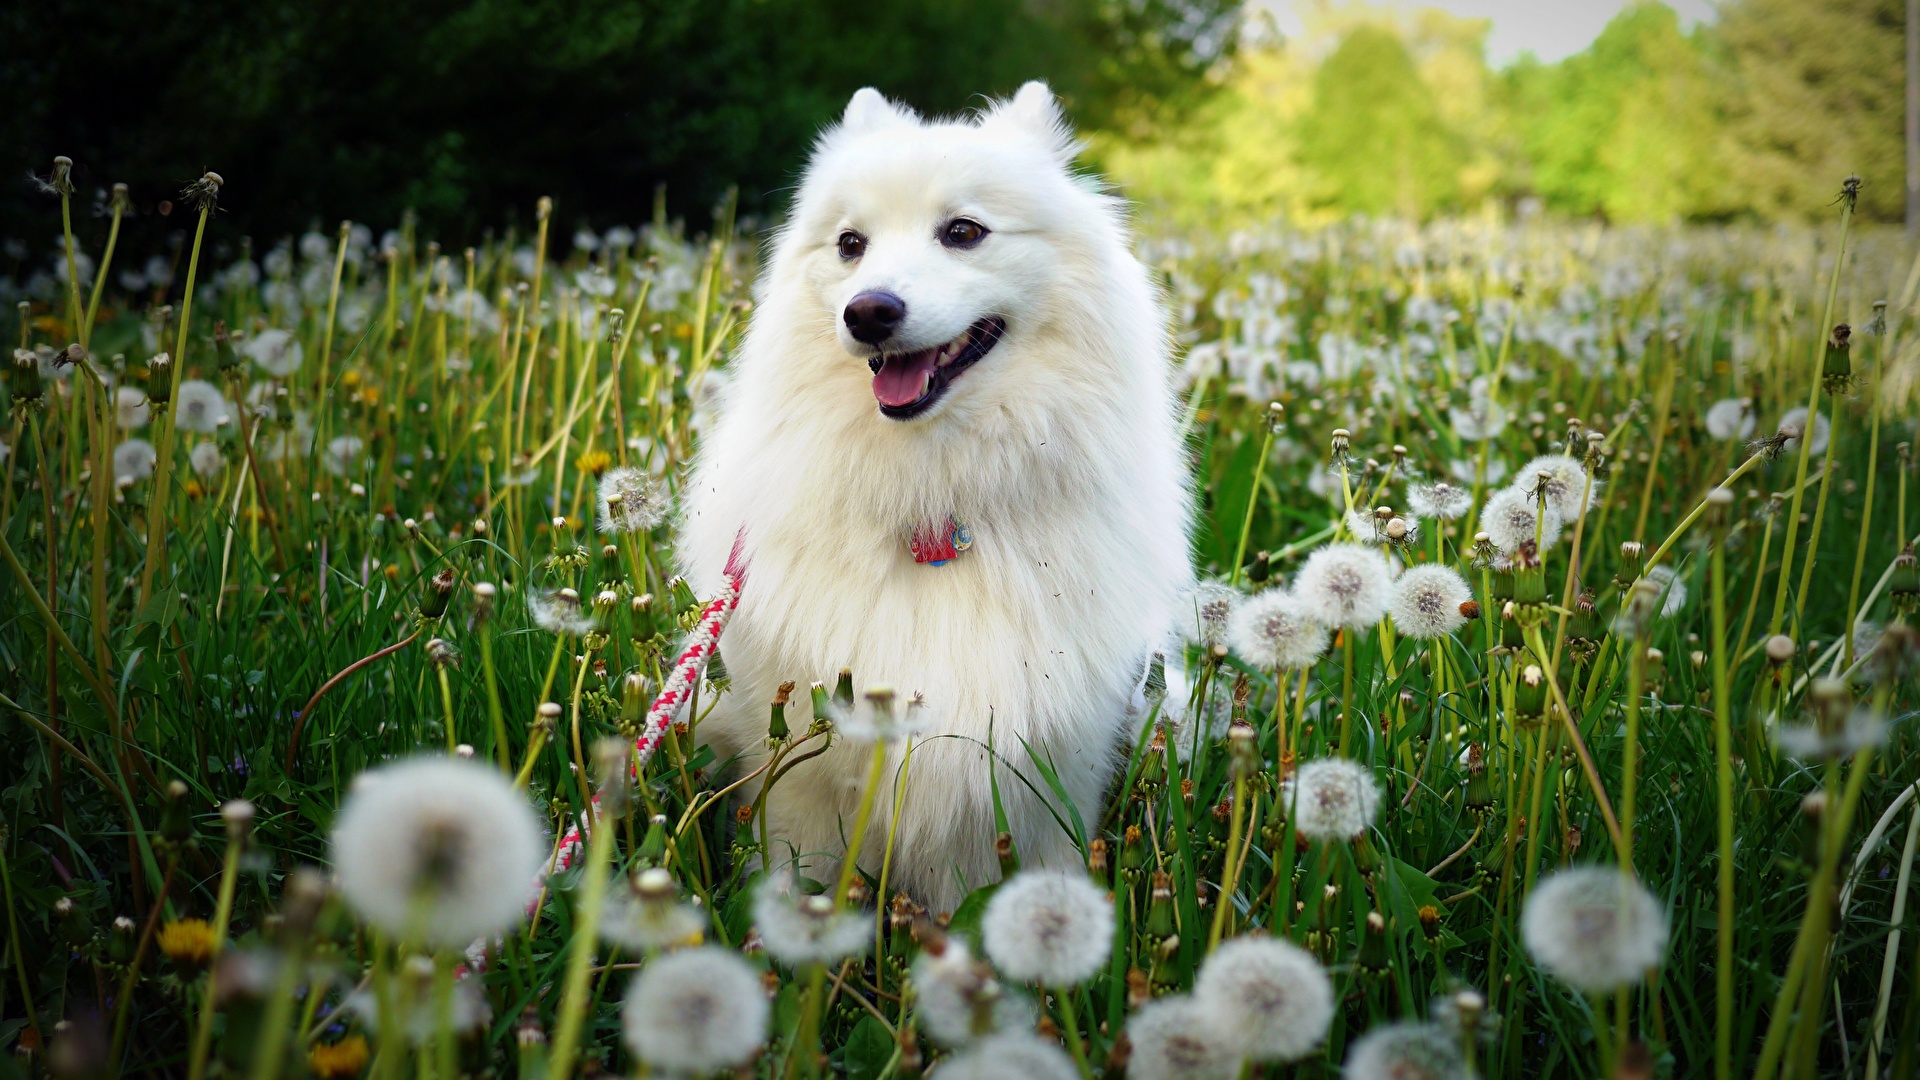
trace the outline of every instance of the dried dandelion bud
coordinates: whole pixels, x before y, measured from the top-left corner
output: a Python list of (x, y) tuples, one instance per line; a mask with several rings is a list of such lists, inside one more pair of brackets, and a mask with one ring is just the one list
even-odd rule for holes
[(420, 613), (423, 618), (432, 620), (441, 618), (445, 613), (457, 583), (457, 575), (451, 567), (442, 569), (430, 578), (423, 593), (420, 606)]

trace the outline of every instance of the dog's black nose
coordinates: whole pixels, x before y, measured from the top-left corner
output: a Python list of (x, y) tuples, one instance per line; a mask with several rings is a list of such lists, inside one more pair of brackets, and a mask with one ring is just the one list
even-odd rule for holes
[(843, 318), (851, 334), (857, 341), (871, 345), (878, 344), (889, 338), (906, 315), (906, 303), (895, 295), (884, 291), (866, 291), (855, 296), (846, 306)]

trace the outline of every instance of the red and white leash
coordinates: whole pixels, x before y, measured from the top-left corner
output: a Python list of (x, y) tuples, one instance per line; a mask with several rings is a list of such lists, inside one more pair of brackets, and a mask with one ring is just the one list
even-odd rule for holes
[[(689, 701), (714, 652), (723, 629), (740, 601), (745, 572), (738, 537), (723, 572), (723, 583), (719, 594), (704, 606), (658, 696), (654, 700), (634, 744), (634, 774), (636, 779), (654, 754), (678, 711)], [(563, 836), (548, 874), (570, 869), (584, 849), (587, 836), (589, 812), (584, 811)], [(598, 795), (593, 797), (593, 811), (597, 813)]]

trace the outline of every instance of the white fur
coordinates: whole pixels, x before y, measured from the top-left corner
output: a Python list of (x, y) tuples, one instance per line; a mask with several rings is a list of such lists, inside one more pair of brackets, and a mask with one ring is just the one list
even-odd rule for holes
[[(1190, 580), (1188, 495), (1163, 306), (1145, 268), (1131, 255), (1123, 205), (1069, 169), (1075, 146), (1049, 90), (1035, 82), (974, 118), (926, 122), (867, 88), (854, 96), (841, 123), (821, 136), (785, 226), (774, 239), (751, 325), (690, 482), (681, 551), (692, 583), (710, 595), (738, 535), (748, 566), (743, 598), (720, 647), (734, 686), (698, 730), (721, 754), (750, 764), (764, 754), (767, 705), (780, 681), (827, 682), (851, 666), (857, 683), (923, 692), (940, 734), (915, 743), (889, 881), (940, 911), (997, 875), (986, 746), (991, 731), (1010, 829), (1026, 865), (1064, 864), (1079, 858), (1058, 820), (1071, 821), (1021, 745), (1050, 761), (1089, 832), (1097, 825), (1102, 794), (1126, 749), (1129, 712), (1147, 655), (1165, 639)], [(851, 296), (876, 287), (903, 297), (909, 314), (888, 348), (898, 351), (946, 342), (986, 315), (1004, 316), (1007, 334), (926, 415), (902, 423), (879, 414), (864, 348), (847, 336), (841, 314)], [(814, 877), (830, 874), (845, 850), (871, 749), (837, 737), (831, 751), (797, 768), (774, 788), (769, 810), (778, 863), (792, 851)], [(907, 546), (913, 527), (952, 515), (972, 526), (974, 546), (942, 568), (915, 564)], [(877, 873), (893, 814), (888, 782), (859, 859)], [(980, 221), (991, 233), (971, 251), (943, 248), (939, 231), (955, 215)], [(841, 260), (836, 239), (847, 228), (869, 238), (861, 259)]]

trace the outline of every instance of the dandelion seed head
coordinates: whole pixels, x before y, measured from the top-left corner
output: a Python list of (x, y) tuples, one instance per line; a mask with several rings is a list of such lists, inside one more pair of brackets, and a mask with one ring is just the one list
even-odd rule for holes
[(1084, 873), (1030, 869), (1002, 883), (987, 907), (981, 926), (986, 953), (1010, 979), (1055, 987), (1080, 984), (1104, 967), (1111, 951), (1114, 924), (1113, 909), (1105, 891), (1093, 884)]
[(871, 921), (858, 912), (835, 906), (830, 897), (796, 894), (790, 874), (768, 878), (755, 893), (753, 909), (755, 925), (768, 954), (790, 965), (834, 962), (863, 953), (871, 941)]
[(669, 507), (664, 487), (644, 471), (630, 467), (618, 467), (607, 470), (600, 478), (597, 490), (600, 532), (614, 534), (650, 531), (666, 518)]
[(928, 948), (915, 962), (911, 975), (915, 993), (915, 1011), (923, 1029), (939, 1044), (957, 1047), (999, 1031), (1016, 1030), (1032, 1026), (1033, 1012), (1025, 997), (1008, 993), (998, 981), (992, 968), (973, 955), (962, 938), (956, 936), (945, 938), (938, 949)]
[(621, 1011), (623, 1035), (634, 1055), (656, 1067), (679, 1073), (698, 1074), (745, 1065), (759, 1052), (766, 1038), (771, 1009), (758, 972), (738, 955), (718, 947), (704, 946), (670, 953), (652, 960), (631, 983)]
[[(428, 958), (416, 955), (397, 972), (396, 979), (404, 985), (395, 995), (405, 1003), (398, 1023), (414, 1045), (424, 1044), (440, 1031), (440, 1017), (434, 984), (435, 974), (433, 964)], [(448, 1003), (450, 1028), (457, 1033), (473, 1032), (492, 1019), (491, 1006), (476, 979), (460, 979), (453, 982)], [(348, 996), (346, 1006), (371, 1031), (384, 1022), (376, 994), (367, 989)]]
[(1219, 582), (1205, 580), (1194, 587), (1181, 611), (1182, 631), (1188, 641), (1208, 649), (1227, 642), (1229, 622), (1244, 598), (1239, 591)]
[(1310, 840), (1339, 841), (1351, 840), (1363, 834), (1376, 814), (1380, 797), (1380, 788), (1370, 769), (1356, 762), (1338, 758), (1322, 758), (1303, 764), (1286, 784), (1285, 805), (1294, 811), (1297, 831)]
[(329, 440), (323, 458), (323, 464), (330, 473), (336, 476), (344, 476), (357, 469), (364, 450), (364, 441), (357, 436), (351, 435), (342, 435)]
[(135, 387), (122, 385), (116, 388), (115, 397), (115, 421), (117, 426), (123, 430), (136, 430), (148, 424), (150, 414), (150, 408), (146, 392)]
[[(1800, 405), (1783, 415), (1776, 430), (1784, 439), (1781, 452), (1785, 454), (1799, 454), (1799, 437), (1807, 431), (1808, 409)], [(1831, 423), (1824, 414), (1814, 413), (1813, 418), (1812, 433), (1809, 441), (1808, 452), (1810, 456), (1819, 456), (1825, 452), (1830, 436)]]
[(577, 593), (573, 589), (562, 589), (531, 595), (528, 600), (529, 611), (537, 627), (552, 633), (580, 636), (594, 629), (595, 624), (590, 614), (586, 612)]
[(1592, 504), (1602, 485), (1598, 480), (1592, 479), (1578, 460), (1566, 454), (1547, 454), (1532, 459), (1518, 471), (1519, 486), (1524, 486), (1530, 493), (1543, 484), (1548, 505), (1564, 522), (1577, 520)]
[(1416, 515), (1443, 521), (1451, 521), (1460, 518), (1472, 507), (1472, 493), (1470, 488), (1443, 480), (1437, 480), (1430, 483), (1412, 485), (1408, 492), (1408, 506)]
[(1753, 434), (1757, 421), (1752, 400), (1748, 398), (1730, 398), (1717, 401), (1708, 408), (1704, 416), (1704, 425), (1710, 437), (1722, 441), (1744, 440)]
[(221, 391), (210, 382), (195, 379), (182, 382), (175, 398), (176, 424), (183, 429), (202, 434), (214, 434), (230, 417), (230, 407)]
[(668, 871), (655, 867), (643, 871), (632, 879), (627, 888), (614, 888), (608, 897), (600, 924), (600, 933), (605, 939), (635, 951), (696, 943), (705, 930), (706, 922), (700, 911), (680, 901), (677, 890)]
[(1671, 618), (1685, 607), (1688, 597), (1687, 586), (1670, 566), (1662, 564), (1648, 569), (1645, 574), (1645, 579), (1653, 585), (1660, 599), (1659, 616), (1663, 618)]
[(1070, 1058), (1056, 1045), (1028, 1032), (1006, 1031), (979, 1040), (967, 1048), (944, 1059), (929, 1073), (929, 1080), (1004, 1080), (1015, 1077), (1025, 1080), (1077, 1080), (1079, 1074)]
[(1238, 1042), (1209, 1008), (1190, 995), (1169, 995), (1148, 1003), (1130, 1017), (1126, 1030), (1133, 1048), (1127, 1067), (1128, 1080), (1230, 1080), (1238, 1074), (1241, 1058), (1237, 1050)]
[(1521, 935), (1530, 954), (1549, 972), (1580, 991), (1596, 994), (1639, 983), (1664, 958), (1668, 937), (1668, 921), (1659, 900), (1634, 880), (1612, 867), (1588, 866), (1559, 871), (1543, 879), (1528, 897), (1521, 918)]
[(419, 758), (360, 773), (334, 824), (331, 847), (342, 896), (359, 915), (398, 939), (421, 940), (443, 947), (460, 947), (519, 922), (535, 892), (535, 876), (547, 854), (541, 823), (522, 794), (496, 769), (476, 763), (445, 758)]
[(189, 453), (189, 460), (194, 473), (204, 479), (209, 479), (217, 475), (224, 467), (225, 461), (218, 445), (209, 441), (195, 444)]
[(1229, 625), (1227, 637), (1233, 652), (1249, 663), (1266, 670), (1281, 671), (1301, 670), (1312, 666), (1326, 651), (1330, 634), (1327, 628), (1310, 613), (1307, 605), (1286, 589), (1269, 589), (1250, 598), (1235, 611)]
[(1472, 590), (1465, 578), (1451, 567), (1437, 564), (1421, 564), (1408, 569), (1394, 582), (1390, 610), (1395, 627), (1410, 637), (1422, 640), (1438, 639), (1459, 629), (1467, 621), (1461, 611), (1462, 605), (1473, 600)]
[(1341, 1074), (1344, 1080), (1475, 1080), (1476, 1074), (1469, 1066), (1457, 1040), (1442, 1027), (1428, 1023), (1402, 1021), (1373, 1027), (1351, 1045)]
[(1296, 1061), (1308, 1056), (1323, 1039), (1331, 1023), (1335, 1006), (1332, 986), (1324, 967), (1309, 952), (1279, 938), (1242, 937), (1221, 944), (1205, 961), (1196, 980), (1193, 997), (1242, 1042), (1247, 1055), (1262, 1061)]
[(1310, 555), (1296, 577), (1293, 592), (1304, 603), (1309, 614), (1328, 627), (1362, 628), (1378, 622), (1385, 613), (1388, 605), (1392, 575), (1390, 564), (1381, 552), (1360, 544), (1343, 542), (1325, 545)]
[(112, 454), (115, 481), (123, 485), (151, 476), (157, 461), (157, 452), (151, 443), (143, 439), (127, 439), (116, 446)]
[(1539, 549), (1542, 554), (1558, 541), (1563, 527), (1562, 517), (1550, 501), (1543, 510), (1531, 495), (1521, 487), (1521, 482), (1503, 489), (1489, 498), (1481, 514), (1481, 525), (1498, 551), (1510, 556), (1518, 551), (1521, 545), (1534, 540), (1538, 529)]
[(300, 368), (304, 360), (304, 350), (297, 338), (291, 332), (281, 329), (270, 329), (259, 332), (245, 344), (245, 352), (261, 370), (276, 378), (285, 378)]

